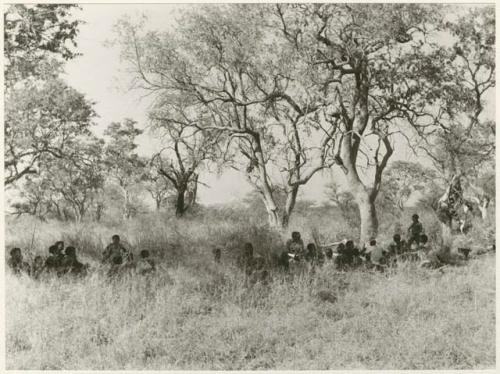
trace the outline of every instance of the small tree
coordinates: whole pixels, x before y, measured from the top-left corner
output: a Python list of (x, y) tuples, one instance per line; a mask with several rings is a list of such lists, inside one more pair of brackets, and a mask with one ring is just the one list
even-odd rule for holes
[(142, 181), (146, 190), (150, 195), (154, 202), (156, 211), (160, 211), (160, 210), (164, 205), (167, 201), (168, 197), (174, 192), (173, 186), (170, 180), (161, 175), (158, 171), (157, 167), (154, 162), (155, 161), (151, 159), (142, 178)]
[(187, 210), (195, 204), (198, 184), (200, 183), (198, 174), (201, 168), (208, 162), (216, 160), (216, 155), (219, 150), (222, 134), (217, 131), (204, 132), (197, 127), (205, 119), (182, 103), (173, 101), (169, 103), (164, 103), (150, 114), (150, 118), (153, 125), (153, 131), (163, 139), (165, 147), (153, 157), (152, 163), (160, 175), (167, 180), (176, 191), (176, 198), (175, 209), (177, 217), (182, 217)]
[(140, 183), (140, 179), (143, 174), (146, 163), (136, 152), (137, 145), (135, 142), (137, 136), (144, 132), (136, 127), (137, 122), (130, 119), (126, 119), (122, 122), (114, 122), (109, 125), (103, 134), (110, 138), (105, 148), (105, 152), (104, 162), (111, 178), (120, 190), (122, 194), (123, 207), (122, 205), (123, 218), (127, 219), (131, 218), (135, 210), (132, 194), (132, 188)]

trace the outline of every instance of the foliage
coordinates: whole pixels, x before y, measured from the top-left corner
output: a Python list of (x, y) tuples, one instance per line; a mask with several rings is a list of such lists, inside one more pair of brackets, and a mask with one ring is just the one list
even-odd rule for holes
[(126, 119), (122, 122), (113, 122), (105, 130), (104, 135), (110, 138), (104, 149), (104, 163), (109, 174), (109, 180), (114, 182), (120, 190), (122, 197), (122, 213), (124, 218), (128, 219), (136, 212), (137, 208), (133, 201), (131, 194), (131, 188), (139, 184), (142, 176), (145, 165), (145, 160), (140, 157), (136, 152), (137, 145), (135, 138), (144, 132), (136, 127), (137, 122), (131, 119)]
[(48, 160), (48, 156), (60, 159), (64, 157), (73, 158), (77, 153), (71, 147), (72, 143), (77, 137), (89, 134), (92, 120), (95, 115), (92, 106), (82, 94), (67, 85), (60, 79), (54, 79), (45, 82), (31, 83), (24, 86), (13, 88), (6, 97), (5, 106), (5, 136), (4, 161), (6, 173), (5, 184), (9, 185), (20, 179), (25, 175), (37, 173), (41, 158)]
[(77, 6), (70, 4), (37, 4), (33, 5), (23, 4), (11, 4), (4, 14), (4, 55), (6, 59), (5, 68), (5, 83), (8, 88), (25, 78), (46, 78), (56, 76), (60, 71), (61, 63), (58, 57), (66, 60), (74, 58), (78, 55), (72, 48), (77, 46), (76, 39), (81, 21), (72, 19), (72, 12)]

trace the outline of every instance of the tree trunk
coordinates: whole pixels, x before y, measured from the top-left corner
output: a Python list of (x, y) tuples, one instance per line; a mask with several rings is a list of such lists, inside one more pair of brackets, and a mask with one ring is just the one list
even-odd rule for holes
[(128, 190), (125, 188), (123, 188), (124, 198), (124, 217), (127, 221), (129, 219), (131, 215), (130, 212), (130, 196)]
[(478, 200), (481, 202), (478, 204), (478, 208), (481, 214), (481, 217), (483, 221), (486, 221), (488, 218), (488, 207), (490, 202), (489, 198), (485, 198)]
[(162, 201), (161, 196), (157, 196), (155, 199), (156, 205), (156, 209), (157, 213), (159, 210), (160, 212), (161, 206)]
[(186, 210), (185, 203), (185, 198), (186, 186), (182, 186), (177, 189), (177, 193), (176, 206), (175, 204), (176, 210), (176, 217), (182, 217), (184, 214)]
[(287, 192), (287, 197), (284, 209), (282, 216), (281, 224), (281, 228), (284, 229), (288, 228), (290, 218), (292, 213), (295, 206), (296, 200), (298, 193), (299, 188), (298, 186), (295, 186), (291, 187)]
[(355, 197), (358, 206), (360, 217), (360, 245), (367, 244), (372, 238), (376, 238), (378, 233), (378, 222), (375, 205), (374, 199), (371, 198), (368, 192), (364, 191), (357, 193)]

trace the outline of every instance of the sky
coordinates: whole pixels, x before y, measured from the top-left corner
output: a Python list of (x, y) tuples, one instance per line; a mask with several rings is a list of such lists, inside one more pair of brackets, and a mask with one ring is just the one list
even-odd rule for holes
[[(65, 78), (70, 85), (86, 95), (89, 100), (95, 102), (95, 109), (98, 115), (94, 131), (100, 135), (109, 123), (129, 118), (136, 120), (142, 129), (148, 125), (147, 120), (148, 100), (140, 97), (140, 93), (129, 89), (128, 85), (130, 77), (126, 72), (126, 67), (120, 60), (120, 52), (118, 48), (107, 43), (113, 39), (113, 26), (122, 16), (139, 17), (143, 14), (148, 17), (147, 28), (163, 30), (170, 28), (174, 25), (179, 9), (197, 5), (153, 4), (80, 4), (82, 10), (74, 12), (75, 16), (86, 22), (80, 28), (78, 39), (78, 51), (83, 55), (67, 62)], [(217, 204), (237, 200), (245, 196), (251, 189), (243, 174), (234, 170), (229, 170), (220, 175), (201, 173), (200, 180), (210, 187), (199, 186), (199, 201), (204, 204)], [(320, 201), (325, 199), (325, 185), (334, 179), (342, 184), (344, 179), (341, 171), (337, 169), (316, 174), (303, 189), (298, 198)], [(161, 148), (161, 143), (147, 132), (138, 138), (138, 153), (148, 156)], [(415, 161), (415, 156), (407, 146), (397, 147), (391, 160), (402, 160)]]

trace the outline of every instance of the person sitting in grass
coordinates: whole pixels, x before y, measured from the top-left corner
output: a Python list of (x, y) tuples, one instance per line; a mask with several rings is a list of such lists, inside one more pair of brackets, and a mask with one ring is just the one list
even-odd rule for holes
[(21, 250), (21, 249), (16, 247), (16, 248), (11, 249), (10, 253), (10, 257), (7, 262), (8, 266), (13, 272), (15, 274), (25, 274), (29, 275), (31, 270), (29, 265), (27, 262), (23, 261), (23, 256)]
[(315, 264), (316, 261), (318, 257), (317, 250), (317, 249), (314, 243), (309, 243), (306, 248), (306, 252), (304, 257), (305, 261), (311, 264)]
[(355, 266), (359, 264), (361, 260), (360, 257), (360, 253), (359, 249), (355, 247), (353, 240), (348, 240), (344, 243), (340, 243), (337, 249), (337, 253), (339, 254), (336, 258), (336, 264), (338, 268), (342, 268)]
[(156, 271), (156, 266), (155, 262), (151, 257), (150, 259), (150, 254), (148, 250), (142, 250), (140, 253), (140, 257), (136, 265), (136, 272), (141, 275), (144, 275)]
[(116, 234), (112, 236), (112, 243), (108, 245), (103, 253), (103, 263), (109, 263), (111, 260), (114, 264), (114, 258), (118, 256), (122, 258), (122, 262), (130, 261), (130, 254), (128, 250), (120, 243), (120, 236)]
[(387, 257), (388, 251), (381, 246), (377, 245), (376, 239), (371, 239), (367, 248), (366, 249), (366, 254), (367, 252), (369, 262), (374, 265), (379, 269), (386, 265), (387, 261)]
[(49, 256), (46, 260), (45, 263), (45, 267), (48, 272), (59, 272), (62, 265), (62, 261), (64, 257), (64, 255), (61, 250), (59, 245), (53, 244), (55, 245), (50, 246), (49, 249)]
[(412, 244), (416, 243), (418, 249), (418, 245), (420, 241), (420, 238), (423, 233), (423, 227), (421, 222), (419, 222), (419, 218), (418, 214), (414, 214), (412, 217), (412, 223), (408, 229), (408, 247), (410, 250), (414, 250), (416, 248), (412, 248)]
[(221, 248), (217, 247), (213, 247), (212, 252), (214, 259), (215, 263), (218, 264), (221, 262), (221, 257), (222, 253)]
[(393, 241), (390, 243), (389, 248), (389, 255), (394, 256), (400, 255), (400, 254), (404, 253), (404, 252), (406, 248), (406, 243), (405, 241), (401, 239), (401, 235), (396, 233), (393, 237)]
[(76, 254), (76, 248), (72, 246), (68, 246), (65, 250), (65, 255), (62, 261), (62, 271), (64, 274), (68, 274), (82, 276), (86, 275), (87, 266), (78, 261)]
[(45, 265), (42, 257), (43, 256), (37, 255), (34, 259), (31, 269), (31, 273), (32, 277), (36, 280), (38, 280), (45, 269)]
[(333, 258), (333, 251), (331, 247), (328, 247), (324, 250), (326, 261), (331, 261)]
[(291, 254), (298, 260), (302, 259), (305, 254), (304, 251), (304, 245), (300, 232), (296, 231), (294, 231), (293, 233), (292, 231), (291, 239), (288, 239), (286, 243), (286, 250)]

